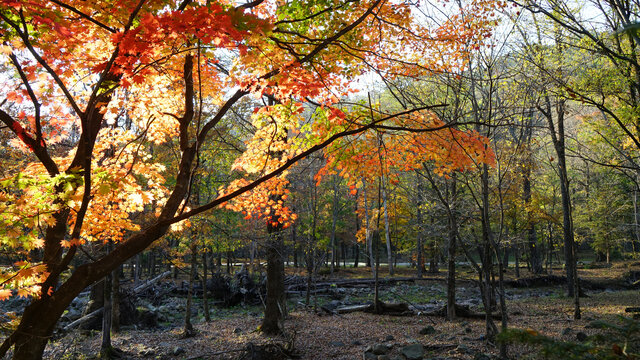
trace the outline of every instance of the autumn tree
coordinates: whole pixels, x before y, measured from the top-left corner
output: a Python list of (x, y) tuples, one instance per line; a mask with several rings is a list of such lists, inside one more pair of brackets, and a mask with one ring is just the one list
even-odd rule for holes
[[(398, 114), (380, 113), (364, 119), (356, 112), (335, 106), (339, 98), (353, 90), (350, 81), (368, 71), (402, 74), (437, 71), (464, 63), (464, 53), (479, 45), (490, 33), (494, 23), (489, 14), (500, 2), (473, 0), (445, 22), (436, 25), (412, 15), (412, 4), (379, 0), (364, 1), (294, 2), (256, 1), (245, 3), (141, 0), (123, 3), (104, 1), (31, 1), (3, 0), (0, 8), (4, 86), (0, 119), (11, 136), (12, 146), (23, 150), (31, 164), (13, 169), (3, 180), (1, 198), (1, 243), (22, 258), (0, 276), (2, 298), (10, 296), (14, 287), (20, 295), (33, 296), (33, 300), (25, 309), (17, 329), (0, 346), (2, 356), (13, 346), (14, 359), (39, 359), (62, 313), (82, 290), (161, 238), (172, 225), (225, 203), (229, 206), (269, 220), (272, 227), (284, 226), (295, 217), (283, 203), (287, 169), (299, 160), (345, 136), (353, 136), (375, 129), (421, 134), (448, 127), (420, 109), (408, 109)], [(213, 141), (222, 120), (245, 98), (252, 96), (262, 101), (254, 113), (252, 135), (233, 167), (242, 177), (219, 187), (215, 197), (198, 204), (189, 203), (192, 182), (203, 145)], [(169, 144), (177, 157), (168, 169), (158, 163), (150, 152), (153, 144)], [(96, 259), (84, 257), (81, 250), (86, 243), (114, 241), (113, 250)], [(306, 103), (314, 108), (314, 120), (305, 127), (300, 116)], [(145, 224), (136, 223), (129, 214), (144, 211), (155, 215)], [(461, 142), (473, 139), (473, 135), (459, 134)], [(75, 258), (79, 266), (68, 266)], [(128, 121), (132, 126), (117, 126)]]

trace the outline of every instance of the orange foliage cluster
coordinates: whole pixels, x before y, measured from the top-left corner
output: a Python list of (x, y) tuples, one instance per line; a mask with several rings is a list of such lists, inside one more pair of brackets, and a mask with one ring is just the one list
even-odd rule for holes
[[(235, 22), (234, 11), (224, 9), (220, 4), (212, 3), (209, 7), (203, 7), (189, 8), (182, 11), (170, 11), (159, 15), (148, 13), (141, 17), (139, 26), (129, 31), (119, 32), (112, 35), (112, 42), (119, 45), (119, 52), (115, 61), (116, 67), (111, 71), (116, 74), (125, 74), (131, 76), (131, 80), (138, 84), (146, 82), (145, 76), (149, 70), (149, 66), (153, 65), (161, 54), (161, 49), (167, 47), (181, 47), (196, 39), (208, 44), (212, 44), (221, 48), (237, 48), (242, 52), (246, 52), (246, 46), (241, 43), (247, 35), (247, 31), (238, 31), (238, 26)], [(94, 72), (102, 72), (108, 64), (104, 62), (93, 68)], [(131, 84), (126, 77), (122, 80), (122, 87), (127, 87)]]
[(406, 129), (390, 131), (382, 129), (375, 132), (368, 132), (354, 138), (344, 138), (334, 143), (327, 153), (327, 163), (315, 178), (319, 181), (325, 175), (337, 173), (350, 179), (351, 187), (355, 192), (356, 182), (365, 181), (372, 182), (381, 176), (387, 176), (394, 182), (400, 171), (409, 171), (420, 168), (426, 163), (432, 164), (439, 175), (444, 176), (453, 171), (458, 170), (462, 171), (474, 168), (477, 164), (484, 163), (493, 164), (495, 155), (488, 143), (488, 139), (473, 131), (464, 131), (448, 127), (432, 113), (415, 113), (408, 116), (398, 117), (383, 125), (396, 129)]
[[(252, 116), (253, 124), (256, 129), (252, 138), (247, 143), (247, 149), (235, 162), (232, 167), (233, 170), (241, 171), (250, 176), (262, 176), (270, 173), (280, 167), (290, 158), (298, 154), (301, 149), (288, 140), (288, 129), (298, 129), (303, 109), (299, 103), (290, 101), (282, 104), (263, 107), (256, 110)], [(254, 216), (258, 217), (275, 218), (286, 228), (298, 217), (283, 203), (287, 197), (287, 171), (280, 175), (268, 180), (249, 192), (243, 194), (226, 203), (226, 207), (231, 210), (240, 211), (249, 219)], [(225, 195), (251, 183), (248, 179), (243, 178), (234, 181), (226, 188), (221, 189), (221, 194)]]

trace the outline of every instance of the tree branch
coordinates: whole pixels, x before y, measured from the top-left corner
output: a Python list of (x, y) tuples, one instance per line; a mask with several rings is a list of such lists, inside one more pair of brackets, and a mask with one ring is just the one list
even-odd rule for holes
[(112, 33), (116, 33), (116, 30), (84, 13), (80, 11), (74, 7), (57, 0), (48, 0), (51, 2), (72, 12), (102, 28)]

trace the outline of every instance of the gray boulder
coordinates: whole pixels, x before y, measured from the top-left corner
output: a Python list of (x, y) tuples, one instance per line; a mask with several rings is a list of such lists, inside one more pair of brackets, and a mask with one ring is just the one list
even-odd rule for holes
[(402, 355), (404, 355), (407, 360), (422, 360), (422, 359), (424, 355), (424, 348), (422, 344), (412, 344), (410, 345), (404, 346), (401, 350)]
[(383, 355), (387, 353), (389, 349), (388, 348), (385, 344), (375, 344), (372, 349), (373, 354), (378, 355)]
[(419, 333), (422, 335), (429, 335), (434, 334), (436, 333), (436, 329), (432, 326), (430, 325), (425, 327), (421, 329), (420, 329)]

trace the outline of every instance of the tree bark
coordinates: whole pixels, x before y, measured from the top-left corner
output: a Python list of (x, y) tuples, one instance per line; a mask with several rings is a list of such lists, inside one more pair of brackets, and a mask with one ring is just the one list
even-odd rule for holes
[(549, 96), (545, 96), (545, 107), (538, 107), (545, 117), (551, 134), (552, 140), (558, 159), (558, 171), (560, 178), (560, 184), (563, 214), (563, 228), (564, 242), (565, 266), (567, 277), (567, 288), (568, 296), (574, 298), (574, 318), (578, 319), (582, 316), (580, 315), (579, 294), (579, 285), (577, 275), (577, 263), (572, 214), (572, 207), (570, 193), (565, 151), (565, 133), (564, 129), (565, 99), (558, 99), (555, 107), (556, 117), (556, 121), (553, 120), (551, 101)]
[(447, 320), (452, 321), (456, 316), (455, 310), (456, 300), (456, 262), (456, 254), (457, 246), (458, 228), (456, 215), (453, 206), (457, 194), (456, 181), (456, 177), (454, 173), (451, 178), (449, 192), (449, 200), (446, 205), (447, 209), (449, 230), (448, 259), (447, 290)]
[(339, 207), (338, 198), (337, 179), (337, 175), (333, 175), (332, 186), (333, 193), (332, 212), (332, 221), (330, 239), (331, 252), (330, 273), (333, 274), (335, 269), (336, 263), (336, 253), (337, 249), (336, 244), (336, 227), (338, 215), (338, 205)]
[[(299, 266), (298, 261), (298, 257), (297, 236), (297, 222), (294, 222), (292, 226), (291, 234), (292, 240), (293, 261), (294, 268), (298, 268)], [(295, 208), (294, 211), (295, 213)]]
[(538, 245), (536, 228), (532, 218), (531, 209), (530, 211), (531, 196), (530, 169), (527, 165), (523, 179), (523, 195), (526, 208), (528, 225), (527, 232), (530, 264), (532, 273), (537, 274), (541, 274), (543, 270), (540, 248)]
[(120, 330), (120, 309), (119, 305), (120, 301), (120, 281), (119, 270), (114, 270), (112, 273), (112, 320), (111, 329), (113, 333), (118, 333)]
[[(354, 207), (355, 223), (355, 233), (357, 234), (360, 230), (360, 226), (358, 214), (358, 198), (359, 192), (356, 192)], [(356, 237), (354, 244), (354, 262), (353, 267), (356, 268), (360, 265), (359, 264), (360, 250), (358, 242)]]
[(202, 299), (203, 303), (203, 308), (205, 320), (206, 322), (210, 322), (211, 320), (208, 301), (208, 290), (207, 281), (208, 273), (207, 275), (208, 267), (208, 253), (203, 249), (202, 257), (203, 275), (202, 285), (203, 291)]
[[(286, 297), (284, 285), (284, 246), (282, 233), (283, 227), (282, 219), (275, 209), (272, 209), (266, 223), (268, 236), (266, 244), (267, 270), (267, 284), (264, 317), (260, 330), (266, 334), (280, 334), (283, 330), (283, 323), (286, 312)], [(268, 199), (275, 204), (282, 204), (284, 200), (282, 194), (271, 194)], [(268, 154), (274, 158), (280, 158), (284, 154), (280, 151), (273, 151)], [(280, 135), (282, 141), (286, 143), (286, 130), (284, 136)], [(269, 104), (274, 106), (274, 101), (270, 99)]]
[(533, 126), (532, 122), (533, 118), (532, 110), (527, 118), (528, 122), (525, 128), (525, 138), (524, 140), (525, 144), (526, 159), (523, 168), (523, 198), (525, 207), (527, 224), (527, 231), (530, 263), (531, 265), (531, 271), (535, 274), (541, 274), (543, 270), (540, 247), (538, 245), (535, 223), (533, 220), (533, 213), (531, 209), (532, 194), (531, 187), (531, 177), (532, 157), (530, 145), (532, 137)]
[(103, 293), (104, 297), (102, 323), (102, 336), (101, 347), (100, 352), (101, 358), (110, 358), (110, 355), (113, 349), (111, 343), (111, 336), (112, 314), (112, 274), (114, 273), (109, 273), (105, 278), (103, 283), (104, 289)]
[(193, 287), (195, 280), (196, 269), (197, 263), (197, 246), (194, 239), (194, 243), (191, 247), (191, 259), (188, 289), (187, 294), (187, 301), (185, 311), (185, 323), (183, 333), (183, 337), (191, 337), (195, 335), (195, 331), (191, 322), (192, 307), (193, 297)]
[(134, 281), (134, 285), (137, 285), (140, 280), (141, 272), (141, 259), (142, 255), (143, 254), (139, 253), (135, 256), (135, 260)]
[(423, 252), (424, 248), (423, 239), (423, 231), (422, 202), (422, 197), (423, 189), (422, 182), (419, 176), (417, 178), (417, 185), (416, 208), (416, 232), (417, 236), (416, 247), (416, 276), (420, 278), (423, 276), (424, 270), (424, 256)]
[(380, 250), (379, 248), (381, 240), (380, 237), (379, 230), (377, 229), (373, 231), (372, 237), (372, 241), (375, 245), (374, 244), (375, 250), (375, 261), (374, 284), (374, 303), (373, 305), (375, 313), (380, 313), (381, 309), (380, 307), (379, 294), (379, 277), (378, 279), (379, 273), (379, 254)]
[[(631, 241), (633, 258), (636, 258), (636, 242), (640, 243), (640, 220), (639, 222), (640, 213), (638, 210), (638, 185), (634, 188), (633, 195), (634, 219), (634, 229), (635, 239)], [(640, 181), (640, 173), (636, 173), (636, 185)]]
[(376, 271), (374, 261), (374, 255), (371, 236), (370, 235), (370, 221), (368, 207), (368, 201), (366, 187), (366, 179), (363, 179), (363, 194), (364, 198), (365, 218), (365, 240), (367, 245), (368, 255), (367, 265), (371, 267), (373, 278), (376, 274)]
[(394, 275), (394, 269), (392, 247), (390, 236), (390, 231), (388, 210), (387, 191), (387, 185), (385, 179), (386, 179), (383, 175), (382, 180), (382, 187), (383, 207), (384, 211), (385, 231), (385, 237), (387, 252), (387, 259), (389, 268), (389, 275), (392, 276)]
[(491, 280), (492, 276), (493, 268), (492, 237), (489, 213), (489, 182), (488, 165), (483, 163), (482, 168), (481, 185), (482, 207), (482, 214), (481, 218), (482, 224), (482, 265), (484, 286), (483, 287), (483, 301), (486, 317), (485, 316), (486, 338), (493, 343), (498, 332), (497, 328), (491, 315), (493, 308), (493, 303), (495, 302), (494, 293), (494, 287)]
[(284, 265), (282, 255), (282, 248), (281, 223), (277, 222), (277, 217), (273, 216), (268, 219), (276, 221), (270, 221), (267, 226), (269, 237), (266, 246), (267, 268), (267, 283), (264, 318), (261, 327), (261, 331), (267, 334), (280, 334), (282, 331), (282, 322), (285, 316), (286, 302), (284, 287)]
[(308, 244), (306, 256), (307, 283), (306, 289), (305, 300), (305, 304), (310, 307), (310, 302), (311, 288), (315, 264), (314, 265), (315, 259), (315, 247)]

